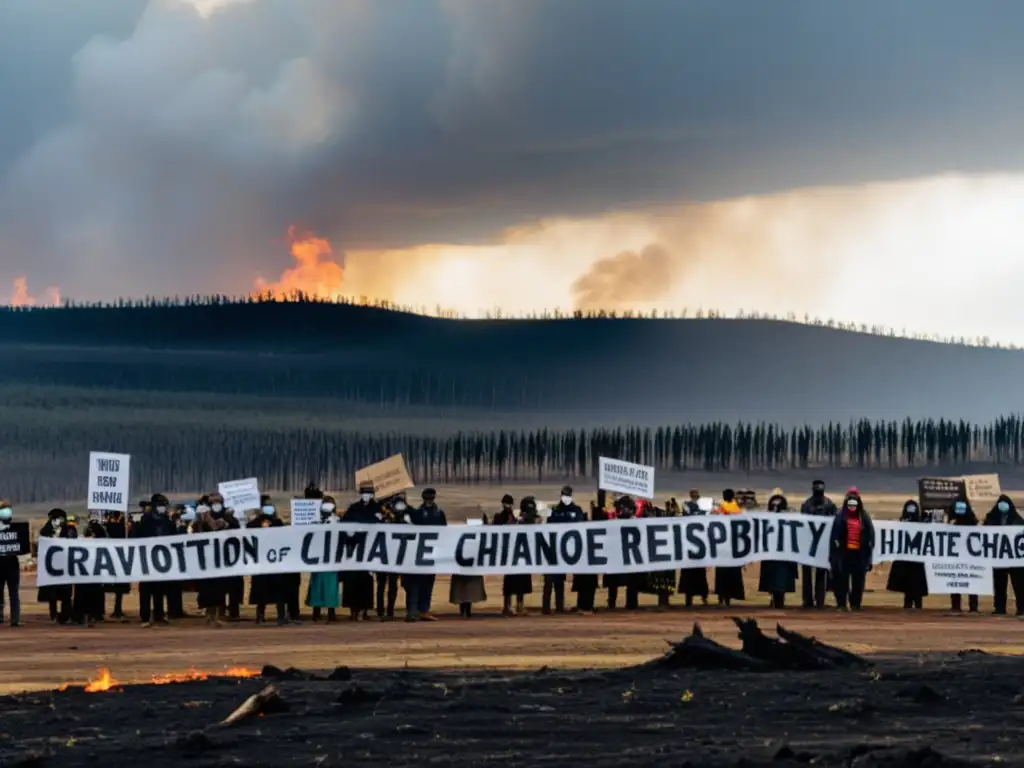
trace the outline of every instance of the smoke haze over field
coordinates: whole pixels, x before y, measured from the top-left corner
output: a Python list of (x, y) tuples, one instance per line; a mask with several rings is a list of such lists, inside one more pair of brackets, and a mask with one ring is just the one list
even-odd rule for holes
[[(0, 100), (11, 105), (0, 140), (0, 285), (25, 276), (42, 304), (46, 285), (80, 300), (150, 294), (245, 293), (257, 287), (314, 280), (322, 290), (380, 297), (418, 306), (441, 304), (473, 315), (482, 309), (708, 307), (819, 315), (924, 331), (1024, 340), (1011, 286), (1024, 277), (1024, 104), (1024, 5), (995, 0), (822, 3), (788, 0), (762, 4), (716, 0), (526, 0), (503, 3), (453, 0), (120, 0), (66, 5), (8, 0), (0, 6)], [(323, 240), (291, 274), (290, 225)]]

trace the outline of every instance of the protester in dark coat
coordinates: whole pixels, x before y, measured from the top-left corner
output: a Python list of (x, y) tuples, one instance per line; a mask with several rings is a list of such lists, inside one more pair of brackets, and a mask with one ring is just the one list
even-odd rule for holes
[[(406, 592), (407, 610), (406, 621), (437, 621), (431, 611), (431, 602), (436, 578), (434, 574), (409, 574), (403, 579)], [(447, 526), (446, 514), (436, 504), (436, 490), (428, 487), (421, 494), (423, 504), (417, 509), (410, 511), (407, 517), (407, 523), (418, 526)]]
[[(73, 586), (69, 584), (62, 584), (43, 587), (39, 587), (37, 591), (37, 602), (48, 604), (50, 621), (55, 623), (66, 624), (70, 621), (71, 617), (73, 594)], [(47, 522), (40, 528), (39, 537), (76, 538), (78, 533), (73, 527), (67, 523), (67, 516), (64, 510), (57, 508), (49, 510)]]
[[(266, 623), (266, 607), (271, 604), (275, 606), (277, 626), (284, 626), (295, 622), (288, 616), (287, 605), (289, 584), (287, 578), (288, 574), (270, 574), (254, 574), (251, 579), (249, 604), (256, 606), (256, 624)], [(270, 501), (269, 497), (261, 498), (262, 506), (259, 512), (246, 525), (246, 529), (258, 529), (283, 527), (284, 523), (277, 514), (276, 508)]]
[[(240, 608), (244, 601), (245, 581), (245, 576), (224, 577), (225, 605), (220, 613), (221, 617), (231, 622), (237, 622), (240, 618)], [(223, 530), (240, 530), (242, 523), (235, 514), (225, 509), (223, 496), (218, 493), (214, 493), (204, 498), (210, 509), (210, 516), (215, 524), (224, 523)]]
[[(806, 566), (801, 566), (803, 609), (823, 609), (826, 601), (826, 595), (830, 588), (830, 573), (829, 569)], [(805, 500), (800, 510), (801, 514), (823, 517), (835, 518), (837, 511), (835, 504), (825, 493), (826, 486), (823, 480), (815, 480), (812, 484), (812, 495)]]
[[(389, 622), (394, 620), (400, 577), (398, 573), (381, 571), (376, 573), (376, 613), (379, 621)], [(406, 494), (403, 490), (381, 504), (384, 524), (404, 524), (408, 509)]]
[[(676, 574), (674, 570), (657, 570), (637, 574), (640, 578), (639, 588), (641, 593), (656, 595), (658, 608), (662, 610), (669, 608), (671, 595), (675, 593), (676, 579)], [(643, 510), (644, 517), (677, 517), (680, 513), (679, 504), (673, 497), (666, 502), (665, 508), (657, 507), (652, 503), (645, 506)]]
[[(718, 597), (720, 605), (729, 606), (732, 600), (745, 600), (745, 588), (743, 580), (743, 568), (738, 566), (720, 566), (715, 568), (715, 593)], [(730, 516), (742, 514), (743, 510), (736, 500), (735, 492), (731, 489), (724, 489), (722, 495), (722, 500), (714, 510), (715, 514)]]
[[(626, 592), (625, 610), (636, 610), (639, 606), (639, 593), (644, 577), (642, 573), (638, 574), (628, 573), (609, 573), (604, 575), (604, 585), (607, 590), (607, 604), (609, 610), (615, 610), (617, 606), (617, 600), (620, 588), (625, 588)], [(637, 518), (637, 504), (630, 496), (626, 495), (617, 498), (613, 505), (613, 519), (620, 520), (628, 520)]]
[[(138, 523), (133, 525), (131, 531), (132, 538), (148, 538), (167, 537), (175, 535), (175, 525), (168, 515), (168, 499), (162, 494), (154, 494)], [(162, 624), (169, 624), (165, 608), (166, 591), (164, 582), (156, 581), (140, 582), (139, 588), (140, 602), (140, 618), (143, 627), (150, 627), (153, 623)]]
[[(94, 627), (96, 623), (103, 620), (105, 595), (103, 584), (75, 584), (74, 589), (72, 615), (75, 622), (83, 626)], [(98, 519), (90, 519), (86, 525), (83, 538), (109, 538), (106, 530)]]
[[(555, 613), (565, 613), (565, 574), (545, 574), (542, 598), (542, 613), (549, 616), (552, 612), (552, 596), (554, 597)], [(572, 487), (564, 486), (561, 490), (559, 503), (552, 510), (546, 523), (553, 524), (570, 524), (582, 521), (582, 511), (572, 500)]]
[[(923, 598), (928, 595), (926, 570), (924, 563), (897, 560), (893, 562), (887, 581), (887, 590), (904, 593), (904, 610), (923, 609)], [(921, 510), (918, 501), (909, 498), (904, 504), (899, 521), (911, 523), (930, 523)]]
[[(598, 574), (578, 573), (573, 575), (571, 589), (577, 596), (576, 601), (575, 612), (585, 615), (592, 614), (595, 610), (596, 592), (600, 583), (600, 578)], [(588, 516), (577, 504), (572, 504), (573, 510), (574, 523), (588, 522)], [(592, 501), (590, 507), (592, 515), (596, 510), (596, 502)]]
[[(15, 553), (0, 555), (0, 625), (4, 622), (4, 594), (6, 591), (10, 607), (10, 623), (12, 627), (20, 627), (20, 567), (19, 554)], [(0, 500), (0, 531), (5, 531), (9, 529), (13, 521), (14, 513), (11, 503), (6, 500)]]
[[(1007, 614), (1008, 586), (1013, 588), (1015, 604), (1015, 612), (1018, 617), (1024, 615), (1024, 568), (995, 568), (993, 572), (994, 591), (993, 604), (993, 615), (1003, 615)], [(986, 516), (983, 526), (1024, 526), (1024, 520), (1010, 497), (1004, 494), (998, 497), (996, 504)]]
[[(774, 609), (785, 609), (785, 594), (796, 593), (796, 583), (798, 567), (796, 563), (781, 561), (766, 560), (761, 562), (759, 580), (759, 591), (771, 595), (770, 607)], [(784, 514), (790, 514), (787, 498), (780, 494), (775, 494), (768, 501), (766, 512)]]
[[(525, 614), (525, 594), (532, 594), (532, 576), (528, 574), (515, 574), (503, 576), (503, 615), (508, 617)], [(525, 497), (521, 502), (521, 508), (523, 512), (523, 519), (517, 519), (514, 509), (514, 499), (510, 494), (505, 494), (502, 499), (502, 509), (492, 518), (492, 525), (510, 525), (527, 524), (525, 507), (532, 505), (533, 516), (536, 520), (536, 503), (533, 497)], [(513, 613), (512, 604), (513, 597), (517, 603)]]
[(864, 590), (866, 575), (872, 568), (872, 559), (875, 542), (874, 526), (858, 494), (848, 493), (832, 524), (830, 558), (834, 589), (838, 608), (843, 611), (847, 610), (847, 604), (853, 610), (860, 610)]
[[(374, 581), (372, 571), (344, 571), (341, 577), (343, 583), (342, 606), (348, 609), (352, 621), (368, 619), (368, 612), (374, 608)], [(347, 508), (341, 519), (341, 523), (372, 525), (380, 524), (384, 518), (380, 504), (374, 497), (374, 488), (372, 483), (361, 483), (359, 489), (360, 498)]]
[[(213, 576), (197, 580), (197, 604), (200, 610), (204, 612), (207, 625), (217, 627), (222, 627), (228, 591), (232, 577)], [(197, 506), (195, 519), (192, 526), (192, 533), (197, 534), (218, 532), (228, 530), (228, 523), (223, 517), (215, 518), (209, 505), (202, 503)]]
[[(709, 587), (706, 568), (701, 567), (697, 568), (684, 568), (680, 570), (678, 591), (685, 597), (685, 607), (692, 607), (694, 597), (700, 597), (703, 605), (707, 605), (707, 601), (709, 593)], [(700, 491), (692, 488), (689, 492), (689, 498), (681, 507), (681, 517), (701, 516), (707, 514), (699, 507)]]
[[(961, 498), (955, 502), (947, 514), (946, 522), (953, 525), (964, 526), (977, 526), (979, 522), (973, 509), (966, 498)], [(962, 613), (962, 595), (958, 594), (950, 595), (951, 609), (954, 613)], [(971, 593), (968, 597), (969, 613), (979, 613), (979, 596)]]
[[(128, 534), (127, 522), (124, 514), (119, 511), (103, 511), (101, 521), (108, 538), (122, 540), (127, 538)], [(124, 596), (130, 592), (131, 585), (127, 583), (104, 584), (104, 593), (114, 595), (114, 603), (110, 618), (121, 623), (127, 623), (128, 619), (124, 612), (123, 605)]]

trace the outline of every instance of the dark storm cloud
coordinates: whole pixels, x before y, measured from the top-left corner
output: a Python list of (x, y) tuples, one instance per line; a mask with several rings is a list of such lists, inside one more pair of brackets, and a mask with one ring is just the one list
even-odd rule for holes
[(592, 213), (670, 199), (710, 198), (821, 183), (841, 183), (946, 170), (982, 170), (1020, 167), (1024, 109), (1017, 98), (1024, 80), (1024, 3), (938, 0), (842, 3), (657, 0), (519, 0), (493, 3), (476, 0), (239, 0), (205, 19), (176, 0), (109, 0), (91, 4), (9, 0), (0, 7), (0, 103), (17, 105), (0, 138), (0, 248), (7, 277), (27, 272), (36, 283), (58, 283), (77, 296), (247, 289), (255, 272), (273, 274), (281, 265), (280, 236), (291, 221), (311, 227), (345, 247), (475, 239), (529, 216)]

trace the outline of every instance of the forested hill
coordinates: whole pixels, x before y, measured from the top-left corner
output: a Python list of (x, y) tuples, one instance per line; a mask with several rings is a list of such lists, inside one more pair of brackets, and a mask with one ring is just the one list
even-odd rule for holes
[(255, 302), (0, 311), (0, 383), (17, 383), (343, 397), (349, 400), (429, 406), (572, 411), (605, 423), (659, 424), (669, 420), (700, 422), (742, 419), (814, 424), (853, 418), (955, 417), (981, 421), (1020, 409), (1019, 385), (1024, 378), (1024, 352), (941, 344), (770, 320), (585, 318), (581, 319), (467, 321), (441, 319), (354, 305), (302, 302)]

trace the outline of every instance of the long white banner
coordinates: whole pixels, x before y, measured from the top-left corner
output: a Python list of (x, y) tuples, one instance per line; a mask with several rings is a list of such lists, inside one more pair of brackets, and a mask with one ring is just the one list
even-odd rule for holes
[(508, 574), (625, 573), (716, 566), (739, 566), (766, 559), (828, 567), (830, 519), (792, 514), (753, 513), (730, 517), (657, 518), (557, 525), (419, 527), (406, 525), (366, 525), (336, 524), (237, 530), (149, 539), (39, 539), (38, 585), (188, 580), (212, 577), (278, 573), (367, 570), (411, 574)]
[[(417, 527), (406, 525), (363, 525), (337, 524), (238, 530), (150, 539), (39, 539), (38, 585), (73, 583), (113, 583), (198, 579), (207, 577), (300, 572), (369, 570), (410, 574), (507, 574), (626, 573), (698, 567), (737, 566), (768, 559), (828, 568), (832, 519), (792, 514), (748, 513), (730, 517), (655, 518), (562, 525)], [(899, 560), (925, 563), (930, 569), (945, 571), (1024, 567), (1024, 527), (973, 527), (876, 521), (874, 563)]]

